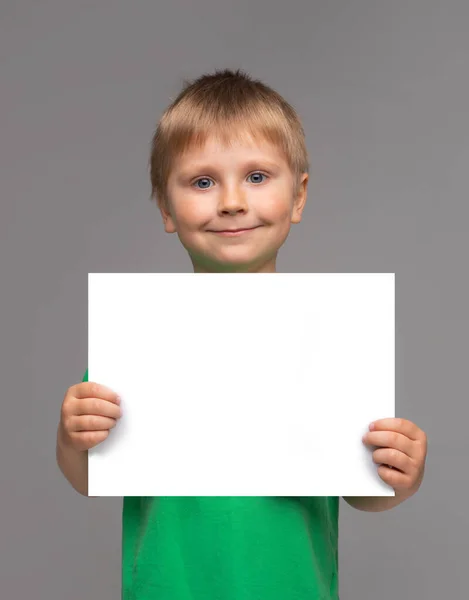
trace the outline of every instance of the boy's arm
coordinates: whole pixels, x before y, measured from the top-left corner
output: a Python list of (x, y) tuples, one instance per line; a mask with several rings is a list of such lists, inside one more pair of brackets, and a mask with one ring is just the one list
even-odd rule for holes
[[(56, 457), (58, 466), (65, 477), (76, 491), (81, 494), (88, 497), (88, 451), (78, 451), (71, 447), (65, 443), (61, 427), (62, 423), (60, 421), (57, 432)], [(88, 382), (88, 370), (87, 368), (81, 382)]]
[(56, 457), (58, 466), (65, 477), (75, 490), (82, 495), (88, 496), (88, 451), (78, 451), (65, 443), (61, 434), (60, 424), (57, 432)]

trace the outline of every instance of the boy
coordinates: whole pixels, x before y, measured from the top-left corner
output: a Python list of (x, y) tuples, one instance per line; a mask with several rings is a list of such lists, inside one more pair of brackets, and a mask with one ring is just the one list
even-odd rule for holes
[[(275, 273), (277, 252), (286, 240), (292, 223), (300, 223), (307, 196), (308, 160), (303, 128), (293, 108), (276, 91), (240, 72), (227, 70), (204, 76), (186, 86), (162, 116), (153, 139), (150, 162), (152, 195), (157, 201), (167, 233), (176, 233), (189, 254), (195, 273), (220, 272)], [(123, 504), (122, 569), (122, 596), (124, 600), (338, 600), (338, 497), (281, 498), (269, 497), (125, 497)], [(104, 440), (121, 415), (117, 395), (100, 384), (87, 382), (87, 373), (82, 383), (69, 388), (63, 401), (57, 437), (57, 461), (64, 475), (77, 491), (87, 496), (87, 451)], [(417, 491), (422, 481), (426, 452), (426, 436), (415, 424), (399, 419), (382, 419), (364, 438), (364, 443), (377, 447), (372, 457), (383, 480), (394, 487), (397, 496), (344, 498), (351, 506), (364, 511), (383, 511), (397, 505)], [(239, 315), (226, 315), (235, 320)]]

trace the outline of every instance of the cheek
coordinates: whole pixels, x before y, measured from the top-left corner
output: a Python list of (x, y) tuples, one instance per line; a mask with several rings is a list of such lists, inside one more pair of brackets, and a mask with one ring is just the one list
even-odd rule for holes
[(282, 194), (276, 197), (272, 198), (270, 202), (266, 202), (262, 207), (262, 211), (266, 218), (275, 222), (279, 223), (290, 219), (292, 207), (291, 202), (287, 200), (287, 196)]
[(174, 214), (177, 225), (186, 229), (196, 228), (210, 217), (209, 212), (200, 201), (196, 202), (187, 200), (179, 203), (174, 206)]

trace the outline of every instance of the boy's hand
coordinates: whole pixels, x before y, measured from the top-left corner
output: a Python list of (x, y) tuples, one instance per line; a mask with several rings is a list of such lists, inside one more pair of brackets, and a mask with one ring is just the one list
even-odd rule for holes
[(59, 425), (59, 433), (64, 444), (72, 447), (78, 451), (85, 451), (96, 446), (107, 438), (111, 429), (117, 424), (117, 419), (121, 417), (121, 411), (117, 394), (105, 386), (91, 382), (84, 382), (70, 387), (65, 395), (61, 410), (61, 417)]
[(427, 436), (423, 431), (410, 421), (398, 418), (390, 418), (376, 421), (370, 425), (370, 432), (367, 432), (363, 438), (365, 444), (378, 447), (373, 453), (373, 461), (379, 465), (378, 473), (383, 481), (395, 489), (396, 495), (411, 496), (419, 489), (423, 478), (427, 451)]

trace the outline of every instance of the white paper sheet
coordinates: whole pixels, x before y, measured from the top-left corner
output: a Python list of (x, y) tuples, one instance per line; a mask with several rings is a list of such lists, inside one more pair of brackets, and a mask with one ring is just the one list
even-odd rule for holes
[(197, 274), (89, 274), (89, 380), (101, 383), (121, 394), (123, 417), (104, 442), (89, 451), (89, 495), (98, 496), (394, 496), (394, 490), (380, 479), (369, 449), (361, 441), (371, 421), (395, 416), (395, 278), (393, 273)]

